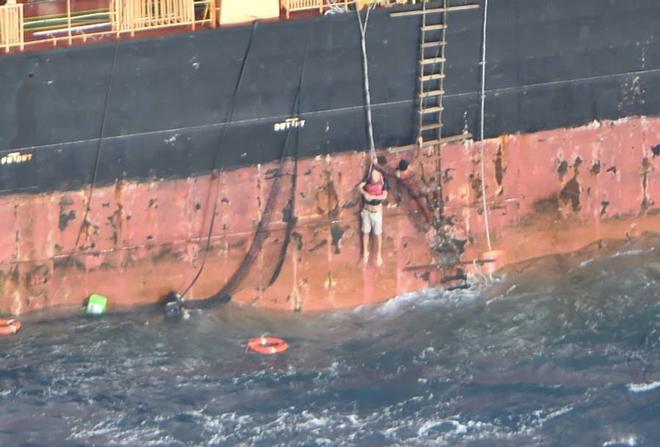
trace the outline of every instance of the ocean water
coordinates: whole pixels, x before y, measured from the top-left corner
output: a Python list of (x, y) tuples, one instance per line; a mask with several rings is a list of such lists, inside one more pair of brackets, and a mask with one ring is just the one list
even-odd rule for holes
[[(660, 240), (649, 238), (601, 253), (551, 257), (531, 262), (493, 281), (481, 280), (470, 289), (451, 293), (435, 290), (398, 297), (386, 303), (322, 315), (270, 314), (230, 306), (193, 314), (187, 322), (166, 322), (157, 310), (93, 319), (74, 317), (56, 321), (28, 320), (19, 336), (0, 338), (0, 446), (600, 446), (660, 446)], [(263, 334), (282, 336), (291, 344), (288, 353), (265, 357), (245, 350), (248, 338)]]

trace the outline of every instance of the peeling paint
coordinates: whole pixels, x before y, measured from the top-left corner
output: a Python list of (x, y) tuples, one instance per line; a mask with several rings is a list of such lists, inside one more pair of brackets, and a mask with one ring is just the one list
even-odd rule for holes
[(317, 213), (328, 216), (331, 218), (337, 218), (339, 211), (339, 198), (333, 181), (331, 180), (329, 171), (325, 174), (328, 180), (325, 185), (318, 188), (315, 197)]
[(76, 214), (75, 211), (71, 210), (67, 213), (61, 213), (59, 216), (59, 222), (58, 227), (60, 231), (64, 231), (68, 226), (68, 223), (76, 218)]
[(500, 144), (496, 153), (494, 162), (495, 168), (495, 176), (497, 187), (497, 195), (500, 196), (504, 193), (503, 181), (506, 170), (503, 163), (503, 152), (502, 147)]
[(563, 180), (565, 176), (568, 171), (569, 165), (568, 161), (564, 160), (562, 160), (558, 165), (557, 170), (559, 177), (560, 180)]
[(304, 237), (302, 233), (296, 231), (292, 231), (291, 236), (292, 240), (296, 243), (296, 249), (301, 252), (304, 248)]
[(654, 205), (654, 202), (649, 195), (649, 178), (651, 174), (654, 170), (654, 167), (647, 157), (643, 157), (640, 170), (640, 174), (642, 178), (642, 187), (643, 195), (642, 193), (641, 212), (643, 213), (647, 211), (650, 207)]
[(577, 175), (568, 181), (561, 191), (559, 195), (560, 200), (563, 204), (570, 203), (573, 212), (578, 212), (580, 209), (580, 185), (577, 179)]
[[(634, 237), (641, 232), (660, 228), (660, 209), (654, 204), (660, 183), (656, 160), (660, 151), (660, 118), (647, 118), (605, 122), (600, 126), (539, 132), (531, 135), (513, 135), (484, 142), (487, 178), (479, 177), (481, 143), (456, 144), (442, 149), (442, 173), (435, 172), (438, 163), (424, 162), (425, 153), (412, 148), (387, 157), (379, 168), (393, 170), (401, 156), (411, 161), (417, 180), (405, 183), (399, 206), (385, 209), (384, 267), (360, 264), (359, 201), (354, 187), (364, 177), (366, 155), (359, 152), (300, 160), (299, 171), (308, 174), (300, 177), (296, 197), (297, 220), (290, 232), (292, 244), (275, 284), (266, 289), (263, 278), (269, 277), (287, 231), (286, 220), (292, 218), (289, 180), (284, 180), (272, 207), (279, 215), (265, 226), (256, 228), (275, 178), (281, 177), (277, 162), (189, 179), (172, 179), (96, 187), (90, 199), (85, 188), (73, 192), (3, 197), (5, 230), (0, 258), (0, 308), (19, 312), (57, 305), (78, 304), (92, 290), (113, 295), (113, 302), (123, 305), (153, 302), (172, 290), (182, 290), (197, 273), (209, 229), (208, 202), (217, 199), (223, 205), (218, 211), (219, 220), (211, 232), (205, 266), (190, 296), (198, 299), (215, 294), (229, 281), (247, 255), (257, 230), (267, 239), (251, 271), (235, 285), (232, 301), (281, 309), (319, 310), (363, 304), (465, 275), (454, 264), (481, 258), (486, 249), (481, 181), (485, 183), (493, 248), (505, 251), (512, 262), (540, 255), (574, 250), (601, 238)], [(77, 246), (71, 218), (80, 218), (89, 199), (91, 206)], [(400, 267), (433, 264), (446, 268), (402, 271)], [(216, 196), (208, 194), (218, 178), (222, 179)], [(644, 158), (634, 156), (641, 147)]]
[(471, 173), (468, 178), (469, 183), (472, 191), (474, 195), (474, 200), (481, 199), (482, 195), (482, 181), (480, 176), (475, 174)]
[(603, 217), (606, 215), (607, 211), (607, 207), (609, 206), (610, 202), (606, 200), (602, 200), (604, 201), (601, 201), (601, 207), (600, 216)]
[(307, 251), (311, 252), (315, 252), (316, 251), (327, 244), (327, 240), (325, 239), (323, 239), (313, 246)]
[(332, 245), (335, 250), (335, 254), (341, 254), (341, 242), (344, 235), (346, 229), (336, 224), (332, 224), (330, 229), (332, 240)]

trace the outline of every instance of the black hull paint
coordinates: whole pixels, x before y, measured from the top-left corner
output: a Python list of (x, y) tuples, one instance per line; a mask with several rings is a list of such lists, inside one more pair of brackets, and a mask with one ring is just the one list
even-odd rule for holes
[[(280, 159), (286, 132), (274, 130), (276, 125), (291, 117), (302, 69), (303, 79), (300, 118), (306, 121), (300, 130), (299, 151), (301, 157), (365, 149), (367, 144), (359, 31), (355, 14), (351, 14), (257, 25), (0, 57), (0, 157), (15, 151), (33, 154), (29, 161), (0, 166), (0, 194), (76, 189), (94, 180), (97, 184), (160, 178), (180, 178)], [(576, 126), (593, 120), (660, 114), (660, 7), (656, 0), (491, 0), (489, 17), (486, 116), (486, 136)], [(391, 8), (374, 11), (369, 22), (368, 45), (376, 143), (379, 148), (409, 144), (415, 141), (419, 16), (390, 18)], [(452, 13), (449, 17), (444, 132), (448, 136), (466, 130), (478, 135), (482, 9)], [(246, 67), (236, 95), (231, 126), (223, 131), (248, 45)], [(101, 136), (99, 168), (94, 170)]]

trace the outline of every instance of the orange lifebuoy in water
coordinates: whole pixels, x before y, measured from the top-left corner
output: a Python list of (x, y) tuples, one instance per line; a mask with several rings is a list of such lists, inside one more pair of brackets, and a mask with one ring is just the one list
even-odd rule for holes
[(251, 339), (248, 343), (248, 347), (252, 350), (261, 354), (275, 354), (283, 352), (288, 350), (288, 344), (282, 339), (275, 337), (268, 337), (262, 336), (255, 338)]
[(17, 333), (21, 329), (22, 325), (20, 321), (13, 319), (7, 320), (0, 320), (0, 335), (13, 335)]

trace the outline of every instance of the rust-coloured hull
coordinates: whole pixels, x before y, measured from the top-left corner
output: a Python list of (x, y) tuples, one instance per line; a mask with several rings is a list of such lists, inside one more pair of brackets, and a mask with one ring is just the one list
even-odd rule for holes
[[(94, 188), (86, 225), (81, 225), (90, 190), (0, 197), (0, 254), (0, 310), (15, 314), (61, 306), (80, 306), (90, 293), (106, 294), (114, 308), (159, 302), (168, 292), (185, 289), (204, 262), (203, 272), (187, 296), (195, 298), (209, 297), (222, 289), (248, 254), (272, 186), (277, 163), (187, 179), (121, 184)], [(660, 195), (660, 118), (629, 118), (614, 122), (598, 123), (574, 129), (561, 129), (524, 135), (505, 136), (485, 142), (486, 195), (493, 248), (502, 252), (496, 267), (540, 256), (573, 251), (600, 239), (621, 239), (660, 229), (660, 214), (655, 202)], [(265, 228), (268, 238), (231, 295), (234, 303), (284, 310), (315, 311), (343, 308), (384, 300), (402, 293), (440, 284), (442, 275), (430, 268), (415, 268), (433, 262), (421, 213), (415, 201), (405, 194), (399, 206), (388, 207), (385, 213), (384, 266), (361, 266), (358, 195), (355, 188), (364, 175), (368, 162), (365, 154), (356, 152), (303, 160), (298, 162), (295, 209), (296, 221), (279, 275), (274, 274), (287, 234), (286, 215), (291, 194), (293, 163), (286, 163), (272, 219)], [(481, 192), (481, 145), (477, 143), (447, 145), (442, 149), (443, 189), (446, 216), (453, 216), (452, 237), (468, 240), (463, 261), (488, 258)], [(413, 149), (395, 153), (382, 151), (391, 170), (402, 157), (415, 160), (411, 165), (419, 177), (430, 176), (437, 162), (424, 160), (425, 154)], [(205, 251), (211, 211), (215, 200), (219, 202), (209, 251)]]

